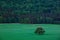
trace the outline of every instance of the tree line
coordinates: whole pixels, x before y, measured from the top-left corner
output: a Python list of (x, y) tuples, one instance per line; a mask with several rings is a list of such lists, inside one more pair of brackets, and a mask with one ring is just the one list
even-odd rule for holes
[(30, 1), (26, 0), (19, 0), (15, 1), (17, 0), (13, 0), (7, 1), (9, 0), (2, 0), (4, 1), (0, 0), (0, 23), (23, 23), (34, 24), (39, 23), (37, 24), (44, 23), (53, 23), (51, 24), (56, 23), (60, 23), (60, 11), (59, 0), (28, 0)]

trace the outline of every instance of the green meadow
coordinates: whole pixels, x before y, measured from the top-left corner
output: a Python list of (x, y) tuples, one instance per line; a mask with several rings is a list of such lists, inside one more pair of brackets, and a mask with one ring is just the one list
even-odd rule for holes
[[(56, 24), (0, 24), (0, 40), (60, 40), (60, 25)], [(39, 28), (39, 26), (43, 27), (45, 30), (46, 31), (44, 35), (39, 35), (34, 33), (34, 31), (35, 31), (38, 26)]]

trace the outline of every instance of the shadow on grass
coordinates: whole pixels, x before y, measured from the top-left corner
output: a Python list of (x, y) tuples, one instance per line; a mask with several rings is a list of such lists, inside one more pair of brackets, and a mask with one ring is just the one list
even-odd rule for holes
[(0, 37), (0, 40), (2, 40), (2, 37)]
[(58, 36), (58, 40), (60, 40), (60, 33)]

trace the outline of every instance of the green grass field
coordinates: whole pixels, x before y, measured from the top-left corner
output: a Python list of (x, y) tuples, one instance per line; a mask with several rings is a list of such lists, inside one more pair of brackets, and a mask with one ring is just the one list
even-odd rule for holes
[[(60, 25), (50, 24), (0, 24), (0, 40), (60, 40)], [(38, 26), (42, 26), (45, 30), (46, 31), (44, 35), (38, 35), (33, 32), (35, 31), (37, 27), (40, 27)]]

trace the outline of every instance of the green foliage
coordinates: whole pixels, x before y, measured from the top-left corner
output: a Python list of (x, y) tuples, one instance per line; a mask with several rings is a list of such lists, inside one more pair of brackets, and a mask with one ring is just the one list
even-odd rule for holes
[[(47, 22), (47, 23), (52, 23), (53, 22), (53, 20), (56, 21), (54, 19), (56, 19), (56, 17), (60, 17), (60, 6), (59, 6), (59, 0), (11, 0), (10, 2), (9, 0), (0, 0), (0, 15), (2, 16), (0, 17), (0, 20), (1, 20), (0, 22), (2, 22), (4, 20), (4, 22), (18, 22), (19, 21), (20, 23), (31, 23), (31, 22), (33, 23), (36, 22), (37, 23), (37, 22), (44, 22), (44, 23)], [(7, 17), (1, 17), (6, 14), (7, 15)], [(37, 20), (37, 22), (36, 21), (32, 22), (32, 20)], [(34, 17), (35, 19), (31, 18)], [(11, 17), (11, 14), (13, 17)], [(23, 16), (23, 18), (21, 16)], [(26, 15), (27, 15), (27, 18)], [(28, 15), (30, 15), (28, 16)], [(1, 15), (2, 14), (2, 15)], [(8, 15), (7, 15), (8, 14)], [(14, 17), (14, 18), (13, 18)], [(16, 17), (16, 18), (15, 17)], [(17, 21), (16, 21), (17, 20)]]

